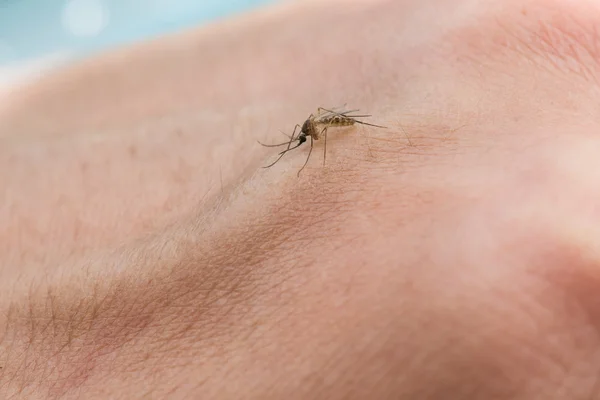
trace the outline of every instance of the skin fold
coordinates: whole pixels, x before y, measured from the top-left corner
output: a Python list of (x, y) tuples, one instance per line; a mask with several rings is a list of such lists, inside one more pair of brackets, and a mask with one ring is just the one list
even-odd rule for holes
[[(0, 398), (5, 399), (568, 399), (600, 399), (599, 211), (600, 185), (598, 1), (389, 1), (313, 0), (285, 3), (180, 34), (106, 53), (67, 67), (10, 95), (0, 103)], [(296, 176), (308, 153), (308, 143), (289, 153), (270, 169), (260, 168), (272, 162), (278, 151), (255, 142), (279, 143), (319, 107), (346, 105), (372, 115), (367, 121), (388, 129), (361, 126), (329, 129), (326, 166), (322, 164), (323, 141), (317, 141), (306, 170)]]

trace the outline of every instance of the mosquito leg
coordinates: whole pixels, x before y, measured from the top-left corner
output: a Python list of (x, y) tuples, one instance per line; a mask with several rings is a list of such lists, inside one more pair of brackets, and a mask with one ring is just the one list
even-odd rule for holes
[(327, 133), (328, 127), (324, 127), (322, 131), (321, 130), (321, 135), (325, 136), (324, 137), (324, 152), (323, 167), (325, 167), (326, 157), (327, 139)]
[(347, 103), (342, 104), (344, 105), (338, 107), (334, 107), (329, 110), (322, 107), (319, 107), (318, 110), (319, 115), (320, 115), (322, 111), (323, 111), (334, 114), (345, 114), (350, 112), (359, 111), (357, 110), (347, 111), (343, 111), (341, 112), (336, 110), (345, 110), (347, 105)]
[[(319, 112), (325, 111), (325, 113), (327, 113), (344, 117), (353, 118), (352, 116), (346, 115), (350, 113), (360, 111), (357, 109), (343, 111), (343, 109), (341, 106), (342, 111), (339, 112), (334, 110), (337, 108), (331, 109), (327, 109), (322, 107), (318, 107)], [(355, 117), (368, 117), (371, 115), (359, 115)]]
[(289, 150), (292, 142), (294, 141), (294, 136), (296, 132), (296, 131), (299, 127), (301, 130), (301, 126), (298, 124), (296, 124), (294, 128), (293, 132), (290, 138), (290, 142), (289, 142), (287, 150)]
[(304, 141), (299, 141), (295, 146), (285, 150), (279, 153), (281, 155), (286, 153), (290, 151), (295, 149), (304, 143)]
[(369, 156), (373, 159), (374, 155), (372, 149), (370, 145), (370, 136), (367, 134), (366, 133), (364, 128), (361, 129), (363, 137), (365, 138)]
[(264, 168), (268, 168), (274, 165), (275, 164), (288, 152), (295, 149), (300, 146), (303, 142), (300, 142), (293, 147), (287, 149), (279, 153), (279, 157), (272, 163), (268, 165), (263, 167)]
[(387, 127), (373, 124), (368, 123), (356, 120), (355, 121), (355, 122), (360, 124), (369, 126), (376, 127), (380, 128), (387, 129)]
[(326, 114), (340, 115), (339, 113), (322, 107), (318, 107), (317, 112), (317, 113), (319, 117)]
[(367, 118), (372, 116), (368, 114), (354, 115), (348, 115), (351, 113), (359, 111), (358, 109), (351, 110), (339, 112), (333, 110), (326, 109), (322, 107), (319, 107), (319, 112), (324, 111), (331, 114), (350, 119), (354, 120), (355, 123), (381, 128), (386, 128), (388, 127), (367, 123), (359, 120), (356, 118)]
[(300, 126), (298, 123), (295, 127), (293, 132), (291, 136), (288, 135), (283, 132), (279, 131), (290, 139), (288, 142), (272, 145), (265, 144), (259, 141), (256, 141), (260, 144), (265, 147), (279, 147), (284, 145), (288, 145), (288, 149), (289, 149), (294, 140), (295, 133), (298, 127), (300, 127)]
[[(304, 138), (300, 136), (294, 139), (294, 136), (296, 129), (295, 127), (294, 132), (290, 138), (290, 140), (288, 143), (288, 147), (283, 151), (279, 153), (279, 157), (272, 163), (268, 165), (263, 167), (264, 168), (269, 168), (275, 164), (288, 152), (295, 149), (301, 145), (306, 140), (300, 140)], [(292, 142), (295, 140), (298, 140), (298, 142), (294, 147), (290, 147)]]
[(317, 112), (319, 117), (321, 115), (323, 111), (334, 114), (338, 114), (336, 112), (332, 111), (329, 110), (322, 107), (318, 107)]
[(301, 126), (299, 124), (295, 124), (297, 125), (295, 126), (293, 132), (291, 136), (280, 130), (279, 132), (286, 136), (287, 137), (292, 141), (294, 141), (294, 138), (297, 128)]
[(283, 156), (286, 153), (284, 152), (282, 153), (280, 153), (279, 157), (272, 163), (266, 166), (261, 167), (263, 168), (269, 168), (276, 164)]
[(335, 107), (331, 109), (333, 110), (342, 110), (346, 109), (347, 105), (347, 103), (344, 103), (344, 104), (338, 107)]
[(265, 147), (278, 147), (282, 146), (287, 145), (289, 146), (293, 140), (290, 140), (290, 141), (278, 144), (272, 145), (265, 144), (259, 141), (257, 141), (259, 144)]
[(311, 138), (311, 144), (309, 152), (306, 160), (304, 164), (300, 170), (298, 171), (297, 176), (298, 178), (302, 171), (306, 166), (309, 160), (313, 147), (314, 141), (312, 135)]

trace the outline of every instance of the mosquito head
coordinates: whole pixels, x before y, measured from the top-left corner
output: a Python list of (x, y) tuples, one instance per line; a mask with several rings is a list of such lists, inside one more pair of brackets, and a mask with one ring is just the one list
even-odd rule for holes
[[(305, 136), (310, 136), (311, 132), (311, 122), (308, 118), (303, 124), (301, 130), (301, 134), (303, 134)], [(306, 140), (306, 138), (303, 139)]]
[(301, 144), (306, 142), (307, 140), (307, 136), (304, 134), (300, 134), (298, 137), (298, 147)]

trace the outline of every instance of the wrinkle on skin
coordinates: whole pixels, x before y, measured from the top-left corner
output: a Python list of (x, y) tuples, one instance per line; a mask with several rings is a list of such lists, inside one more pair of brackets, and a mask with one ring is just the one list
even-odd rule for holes
[[(585, 121), (597, 115), (596, 103), (600, 100), (596, 88), (598, 71), (596, 22), (600, 14), (598, 7), (592, 3), (578, 3), (576, 8), (559, 1), (549, 2), (530, 1), (516, 6), (506, 3), (488, 2), (486, 7), (467, 23), (448, 27), (441, 39), (426, 44), (413, 53), (426, 65), (443, 62), (445, 66), (422, 70), (419, 74), (428, 78), (432, 73), (438, 81), (437, 88), (432, 85), (420, 93), (409, 84), (407, 89), (411, 92), (411, 102), (402, 108), (409, 110), (448, 107), (458, 109), (465, 115), (473, 115), (473, 125), (500, 128), (506, 136), (515, 132), (510, 128), (515, 122), (539, 118), (538, 127), (543, 123), (556, 124), (576, 116)], [(448, 94), (457, 92), (463, 95), (449, 98)], [(438, 80), (445, 74), (453, 78)], [(480, 139), (482, 135), (476, 134), (472, 139)], [(465, 137), (462, 130), (457, 136)]]
[[(205, 229), (212, 231), (207, 242), (202, 232), (193, 230), (201, 225), (194, 221), (180, 233), (168, 233), (141, 247), (116, 256), (114, 260), (104, 259), (89, 267), (89, 282), (102, 282), (96, 274), (114, 263), (122, 263), (123, 257), (131, 263), (131, 267), (94, 292), (104, 300), (105, 306), (97, 306), (96, 300), (87, 298), (84, 290), (77, 296), (69, 298), (63, 306), (69, 309), (57, 318), (58, 312), (52, 312), (50, 318), (58, 319), (60, 328), (67, 321), (68, 339), (57, 339), (64, 344), (60, 354), (61, 359), (69, 359), (77, 369), (58, 371), (63, 383), (51, 388), (53, 394), (66, 393), (86, 383), (86, 373), (98, 380), (115, 372), (113, 365), (133, 371), (152, 362), (153, 356), (137, 359), (130, 356), (139, 345), (146, 354), (165, 354), (164, 345), (169, 348), (171, 355), (160, 356), (161, 369), (175, 368), (176, 359), (183, 354), (197, 354), (202, 362), (230, 357), (230, 341), (239, 350), (238, 335), (248, 336), (248, 330), (257, 329), (252, 322), (269, 327), (269, 320), (260, 311), (265, 299), (278, 293), (272, 282), (285, 281), (289, 273), (294, 277), (291, 287), (281, 293), (289, 304), (307, 294), (316, 269), (323, 268), (314, 254), (323, 253), (321, 245), (344, 240), (344, 230), (355, 232), (352, 228), (359, 210), (375, 212), (363, 203), (370, 196), (381, 198), (381, 194), (364, 186), (361, 175), (341, 175), (345, 178), (336, 182), (336, 175), (315, 173), (309, 181), (295, 182), (283, 198), (262, 198), (259, 194), (255, 200), (261, 207), (234, 202), (227, 215), (220, 217)], [(27, 319), (40, 322), (50, 317), (34, 306)], [(218, 346), (217, 354), (202, 356), (211, 346)], [(363, 202), (345, 201), (343, 196), (362, 198)], [(175, 247), (164, 249), (165, 236)], [(126, 360), (114, 361), (122, 349)], [(320, 386), (319, 382), (311, 382), (304, 390)], [(409, 227), (414, 235), (417, 227), (413, 222)], [(339, 357), (339, 348), (328, 350)], [(155, 265), (156, 258), (162, 260), (163, 264)], [(343, 253), (347, 248), (342, 246), (337, 250)], [(26, 331), (19, 336), (32, 337)], [(253, 307), (258, 307), (258, 313), (252, 314)], [(389, 214), (378, 217), (389, 219)], [(143, 283), (149, 277), (153, 282)], [(390, 195), (391, 201), (399, 197)], [(430, 200), (439, 196), (433, 193)]]
[[(252, 192), (252, 182), (238, 190), (247, 197), (238, 197), (227, 209), (226, 223), (213, 221), (219, 228), (193, 221), (130, 249), (124, 248), (112, 257), (102, 258), (85, 266), (86, 273), (78, 284), (78, 290), (54, 296), (55, 289), (49, 290), (47, 300), (41, 293), (24, 302), (30, 307), (26, 319), (32, 322), (32, 326), (21, 326), (17, 323), (24, 311), (13, 314), (5, 343), (11, 342), (16, 349), (20, 348), (18, 341), (24, 339), (48, 361), (40, 365), (54, 365), (46, 375), (47, 382), (57, 382), (48, 389), (55, 396), (84, 386), (91, 375), (96, 379), (114, 372), (109, 366), (117, 363), (113, 360), (125, 346), (129, 347), (127, 354), (142, 341), (145, 353), (163, 353), (162, 345), (174, 346), (173, 353), (179, 354), (202, 347), (214, 341), (223, 343), (244, 332), (236, 331), (236, 320), (250, 317), (242, 311), (262, 297), (278, 291), (273, 284), (285, 282), (290, 274), (295, 275), (294, 286), (297, 291), (305, 279), (299, 278), (299, 271), (319, 260), (307, 258), (304, 248), (309, 243), (314, 253), (329, 239), (344, 243), (348, 231), (342, 228), (348, 221), (348, 215), (356, 215), (364, 204), (352, 200), (362, 198), (369, 189), (362, 181), (363, 177), (355, 167), (352, 172), (312, 174), (311, 179), (299, 182), (295, 178), (287, 192), (275, 198), (248, 200)], [(55, 333), (50, 351), (35, 338), (51, 324)], [(124, 368), (135, 369), (136, 359), (128, 356)], [(270, 260), (276, 260), (280, 267), (266, 268)], [(66, 282), (49, 282), (51, 286), (65, 287)], [(18, 359), (21, 355), (9, 348), (6, 352)], [(28, 371), (34, 377), (40, 371), (31, 367)], [(255, 210), (245, 202), (261, 204)], [(149, 363), (147, 356), (139, 361)], [(343, 252), (348, 244), (337, 249)]]
[[(85, 64), (30, 89), (32, 98), (3, 119), (2, 129), (8, 136), (4, 143), (18, 142), (21, 146), (0, 146), (0, 164), (19, 172), (7, 177), (8, 189), (3, 194), (10, 198), (13, 192), (21, 192), (25, 199), (19, 198), (0, 235), (6, 264), (22, 264), (31, 271), (42, 264), (51, 270), (64, 257), (91, 256), (148, 231), (159, 230), (180, 218), (206, 194), (210, 197), (218, 188), (217, 161), (235, 159), (233, 170), (252, 170), (258, 162), (254, 139), (263, 135), (268, 121), (275, 127), (290, 127), (321, 102), (333, 101), (331, 97), (356, 99), (385, 121), (386, 112), (377, 113), (380, 104), (370, 104), (368, 93), (383, 93), (383, 101), (387, 103), (390, 69), (398, 81), (396, 67), (383, 69), (381, 53), (372, 55), (369, 44), (346, 41), (348, 29), (365, 29), (364, 41), (373, 36), (372, 27), (364, 24), (364, 15), (345, 7), (339, 28), (329, 31), (330, 14), (302, 7), (296, 18), (310, 20), (316, 36), (325, 35), (329, 40), (312, 43), (306, 53), (306, 40), (290, 40), (306, 31), (305, 24), (287, 24), (282, 17), (259, 29), (253, 23), (238, 29), (269, 56), (257, 59), (255, 53), (243, 50), (232, 66), (230, 55), (245, 46), (235, 43), (232, 52), (222, 52), (233, 36), (229, 24), (210, 35), (203, 31), (179, 38), (184, 44), (169, 38), (152, 48), (143, 46), (128, 58), (121, 54), (99, 60), (97, 65)], [(264, 82), (269, 91), (260, 100), (244, 97), (238, 88), (230, 92), (252, 112), (243, 119), (237, 103), (221, 106), (210, 96), (206, 86), (218, 84), (198, 76), (214, 76), (223, 80), (240, 72), (236, 65), (253, 65), (239, 77), (245, 81)], [(360, 74), (348, 73), (335, 80), (337, 70), (356, 58), (358, 53), (365, 62)], [(374, 18), (380, 16), (388, 5), (370, 3), (365, 7)], [(390, 41), (390, 52), (403, 52), (406, 45), (397, 39)], [(325, 71), (319, 52), (333, 51)], [(286, 67), (299, 54), (306, 54), (299, 67)], [(135, 112), (115, 104), (114, 97), (135, 106)], [(62, 177), (77, 170), (82, 172), (68, 185)], [(39, 154), (20, 154), (19, 148), (30, 149), (34, 142)], [(127, 90), (134, 99), (123, 95), (121, 83), (134, 85)], [(237, 175), (233, 171), (223, 177), (225, 185)], [(54, 95), (62, 90), (68, 94), (58, 103)], [(160, 54), (167, 48), (174, 58), (169, 61)], [(265, 75), (272, 70), (285, 72), (284, 76)], [(76, 112), (83, 104), (95, 112)], [(268, 34), (286, 42), (264, 40)], [(118, 85), (110, 77), (123, 73)], [(404, 133), (391, 131), (390, 137), (404, 137)], [(262, 106), (266, 104), (286, 103), (285, 107)], [(170, 117), (154, 114), (158, 107)], [(396, 34), (392, 28), (381, 42)], [(54, 240), (54, 245), (43, 247), (42, 242)], [(132, 145), (137, 149), (135, 158), (130, 157)], [(395, 154), (389, 160), (394, 163), (401, 155)], [(178, 51), (182, 48), (194, 48), (194, 52)], [(25, 188), (21, 184), (26, 178), (31, 183)], [(367, 52), (355, 53), (355, 45)], [(154, 85), (136, 86), (150, 80)], [(381, 82), (371, 80), (380, 74)], [(136, 115), (144, 112), (143, 122)], [(106, 120), (118, 126), (105, 125)], [(402, 7), (394, 4), (395, 12)]]
[[(243, 311), (255, 303), (266, 284), (270, 294), (275, 291), (272, 283), (286, 280), (285, 275), (294, 272), (279, 268), (271, 271), (265, 268), (265, 257), (298, 266), (300, 244), (312, 242), (318, 229), (323, 236), (324, 217), (338, 215), (340, 210), (314, 212), (336, 202), (325, 203), (322, 196), (316, 203), (282, 204), (280, 199), (264, 202), (265, 210), (241, 220), (235, 218), (225, 234), (213, 232), (208, 236), (196, 231), (184, 227), (174, 233), (162, 234), (138, 248), (121, 250), (112, 258), (103, 258), (86, 266), (87, 272), (80, 283), (80, 289), (59, 295), (52, 288), (57, 282), (51, 283), (46, 296), (37, 293), (24, 301), (28, 309), (16, 310), (10, 317), (2, 343), (10, 357), (18, 359), (24, 355), (18, 349), (27, 342), (26, 346), (43, 355), (39, 366), (55, 365), (46, 376), (48, 382), (57, 382), (48, 390), (56, 396), (84, 385), (90, 374), (111, 374), (102, 361), (116, 356), (122, 348), (140, 340), (145, 343), (145, 352), (160, 351), (162, 344), (195, 348), (198, 341), (204, 347), (207, 341), (227, 341), (227, 337), (238, 335), (234, 321), (245, 315)], [(52, 325), (52, 343), (49, 349), (40, 333), (47, 330)], [(25, 374), (37, 377), (40, 371), (31, 364)], [(118, 265), (124, 262), (131, 264), (124, 270)], [(117, 272), (105, 283), (102, 278)], [(30, 321), (30, 325), (18, 324), (23, 319)], [(7, 376), (13, 372), (7, 367), (4, 372)], [(169, 238), (170, 246), (164, 246), (165, 238)], [(327, 223), (340, 224), (327, 217)], [(152, 260), (160, 260), (159, 266)]]
[[(496, 139), (483, 111), (503, 95), (490, 90), (474, 108), (425, 106), (417, 98), (408, 111), (423, 110), (408, 121), (402, 120), (386, 131), (366, 130), (371, 146), (350, 143), (350, 135), (331, 136), (332, 162), (323, 170), (317, 159), (300, 180), (294, 176), (306, 153), (296, 153), (275, 169), (254, 174), (247, 170), (227, 198), (208, 206), (197, 205), (169, 226), (108, 252), (63, 266), (62, 272), (34, 281), (27, 295), (13, 298), (6, 314), (0, 317), (0, 366), (0, 392), (57, 396), (122, 387), (121, 396), (140, 396), (136, 385), (151, 380), (157, 386), (152, 395), (179, 395), (190, 389), (209, 398), (240, 398), (240, 387), (248, 398), (369, 398), (374, 392), (408, 398), (474, 398), (530, 398), (542, 394), (548, 399), (589, 390), (586, 381), (578, 388), (568, 380), (589, 379), (585, 365), (600, 365), (599, 360), (585, 352), (598, 346), (597, 333), (586, 329), (596, 314), (561, 306), (577, 288), (577, 281), (557, 295), (536, 269), (544, 268), (545, 259), (532, 267), (531, 259), (514, 252), (527, 243), (537, 255), (539, 242), (553, 247), (565, 237), (542, 236), (545, 221), (570, 215), (536, 207), (533, 197), (556, 193), (543, 162), (533, 156), (540, 147), (524, 148), (541, 134), (522, 121), (501, 126), (528, 137), (517, 143), (509, 135)], [(401, 99), (385, 112), (384, 120), (406, 111)], [(434, 84), (444, 100), (451, 96), (439, 76)], [(581, 261), (567, 258), (556, 261), (556, 270)], [(548, 153), (565, 151), (566, 145), (553, 147), (546, 142)], [(523, 177), (523, 165), (532, 167), (531, 182)], [(513, 115), (500, 108), (493, 111), (505, 120)], [(589, 302), (592, 284), (577, 301)], [(506, 210), (507, 203), (518, 209), (514, 214)]]
[[(572, 77), (581, 78), (580, 84), (598, 83), (598, 69), (600, 57), (598, 50), (599, 37), (597, 27), (597, 21), (600, 16), (600, 8), (593, 2), (580, 2), (576, 10), (570, 9), (560, 1), (546, 2), (530, 1), (519, 7), (509, 7), (481, 18), (477, 21), (476, 25), (458, 29), (450, 34), (450, 40), (456, 45), (452, 48), (459, 54), (467, 56), (474, 63), (486, 65), (493, 61), (502, 61), (507, 57), (512, 60), (529, 61), (538, 72), (547, 72), (566, 83), (574, 84)], [(526, 72), (527, 66), (521, 63), (518, 68), (514, 68), (515, 72)], [(496, 71), (502, 65), (495, 65)], [(516, 67), (512, 62), (510, 67)]]

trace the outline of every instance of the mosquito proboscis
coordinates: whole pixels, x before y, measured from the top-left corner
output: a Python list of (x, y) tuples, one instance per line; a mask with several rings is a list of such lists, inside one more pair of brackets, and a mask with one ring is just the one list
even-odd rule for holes
[[(372, 116), (367, 114), (352, 114), (359, 111), (359, 109), (336, 111), (319, 107), (316, 114), (310, 114), (301, 126), (299, 123), (295, 127), (289, 141), (282, 143), (270, 145), (259, 142), (262, 146), (269, 147), (279, 147), (288, 145), (286, 149), (279, 153), (279, 157), (272, 163), (262, 168), (269, 168), (276, 164), (286, 153), (297, 148), (304, 143), (310, 138), (310, 149), (305, 162), (297, 174), (299, 176), (302, 171), (306, 166), (308, 162), (314, 146), (314, 141), (324, 137), (324, 151), (323, 166), (326, 161), (327, 137), (328, 128), (345, 127), (360, 124), (380, 128), (385, 128), (387, 127), (368, 123), (359, 120), (356, 118), (367, 118)], [(298, 135), (296, 137), (296, 131), (300, 128)], [(293, 146), (291, 145), (295, 142), (298, 142)]]

